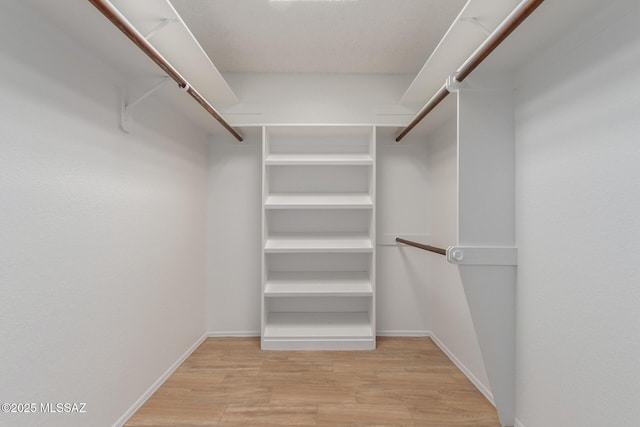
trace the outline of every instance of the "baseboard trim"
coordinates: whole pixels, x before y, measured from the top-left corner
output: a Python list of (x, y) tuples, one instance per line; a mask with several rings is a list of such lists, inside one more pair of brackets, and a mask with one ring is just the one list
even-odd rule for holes
[(260, 337), (261, 335), (260, 331), (253, 331), (211, 331), (207, 332), (206, 336), (210, 338), (236, 337)]
[(149, 388), (113, 425), (113, 427), (122, 427), (135, 412), (145, 403), (176, 370), (200, 345), (207, 338), (207, 334), (205, 333), (179, 357), (177, 361), (172, 364)]
[(495, 408), (495, 402), (492, 394), (490, 390), (475, 377), (472, 373), (448, 348), (432, 331), (429, 336), (434, 342), (443, 352), (474, 385), (487, 399)]
[[(431, 335), (430, 331), (424, 330), (384, 330), (380, 331), (377, 331), (376, 335), (383, 337), (430, 337)], [(206, 335), (211, 338), (226, 337), (261, 337), (260, 331), (209, 331)]]
[(381, 330), (383, 331), (378, 330), (376, 333), (377, 336), (384, 337), (430, 337), (430, 332), (425, 330)]

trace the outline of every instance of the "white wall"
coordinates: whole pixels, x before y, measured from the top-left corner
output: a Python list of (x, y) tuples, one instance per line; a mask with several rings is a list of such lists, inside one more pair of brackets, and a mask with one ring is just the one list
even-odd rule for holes
[(118, 130), (117, 86), (125, 82), (122, 76), (19, 2), (4, 2), (0, 16), (0, 233), (0, 402), (86, 402), (86, 414), (0, 414), (0, 425), (103, 426), (114, 424), (172, 364), (205, 333), (205, 254), (206, 200), (206, 136), (150, 99), (136, 108), (134, 133), (127, 135)]
[(640, 3), (635, 0), (604, 2), (602, 11), (569, 32), (551, 48), (532, 60), (519, 74), (520, 88), (517, 94), (517, 239), (519, 248), (517, 324), (517, 417), (525, 427), (568, 426), (566, 427), (637, 426), (640, 415), (640, 318), (637, 311), (640, 304), (640, 220), (640, 138)]
[(385, 124), (406, 123), (412, 116), (414, 111), (398, 106), (399, 100), (411, 81), (411, 75), (386, 75), (296, 74), (253, 74), (231, 73), (224, 76), (241, 101), (239, 105), (224, 111), (226, 117), (233, 123), (377, 123)]
[(423, 137), (410, 135), (400, 145), (394, 141), (395, 133), (379, 129), (377, 137), (377, 209), (377, 269), (376, 273), (377, 330), (380, 335), (426, 335), (430, 329), (430, 305), (428, 281), (430, 269), (432, 265), (431, 257), (419, 249), (397, 244), (394, 239), (401, 236), (416, 241), (428, 241), (430, 231), (429, 227), (431, 210), (429, 205), (427, 153), (427, 148)]
[[(489, 383), (457, 266), (448, 263), (445, 257), (437, 255), (430, 255), (431, 259), (430, 280), (431, 309), (431, 330), (438, 343), (486, 396), (491, 397)], [(457, 122), (454, 114), (450, 120), (444, 123), (428, 137), (428, 166), (429, 204), (431, 208), (431, 245), (445, 248), (457, 244), (458, 219), (457, 202)]]
[(262, 172), (262, 133), (256, 130), (253, 134), (245, 131), (245, 142), (240, 144), (228, 137), (216, 137), (212, 139), (209, 151), (208, 196), (209, 207), (207, 236), (208, 250), (207, 329), (211, 334), (230, 335), (260, 335), (261, 271), (261, 220), (262, 198), (261, 176)]

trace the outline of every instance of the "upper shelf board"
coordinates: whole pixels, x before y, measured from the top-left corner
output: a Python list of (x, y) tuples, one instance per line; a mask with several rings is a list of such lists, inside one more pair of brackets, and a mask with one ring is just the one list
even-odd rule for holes
[(166, 19), (175, 20), (159, 31), (150, 39), (150, 43), (168, 60), (199, 93), (213, 105), (217, 107), (233, 105), (240, 101), (237, 97), (170, 2), (169, 0), (138, 0), (134, 1), (122, 0), (111, 0), (113, 5), (144, 35), (149, 33)]
[(287, 297), (310, 296), (373, 296), (373, 290), (370, 278), (368, 272), (356, 272), (352, 271), (340, 272), (329, 271), (309, 272), (303, 272), (293, 271), (291, 272), (270, 272), (266, 283), (265, 292), (265, 297)]
[(469, 0), (459, 15), (454, 21), (400, 100), (401, 104), (419, 108), (427, 102), (429, 97), (435, 93), (445, 82), (448, 76), (460, 67), (467, 59), (484, 41), (488, 35), (487, 31), (493, 31), (509, 14), (520, 2), (519, 0)]
[(318, 253), (369, 253), (373, 252), (373, 246), (370, 238), (365, 235), (340, 234), (336, 235), (293, 233), (283, 233), (267, 238), (265, 245), (265, 253), (303, 253), (307, 252)]
[(287, 194), (282, 193), (278, 194), (271, 194), (266, 198), (265, 205), (266, 209), (366, 209), (370, 209), (374, 206), (370, 194), (360, 193), (339, 193), (335, 194), (321, 193), (309, 193)]
[(368, 154), (324, 154), (302, 153), (294, 154), (271, 154), (266, 157), (265, 161), (265, 165), (328, 165), (373, 165), (373, 158)]

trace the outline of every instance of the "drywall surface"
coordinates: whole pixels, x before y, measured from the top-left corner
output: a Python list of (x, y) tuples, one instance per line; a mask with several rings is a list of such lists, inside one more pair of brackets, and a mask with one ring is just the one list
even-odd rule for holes
[(224, 110), (225, 116), (233, 123), (249, 124), (300, 123), (355, 123), (404, 124), (410, 121), (415, 111), (398, 105), (398, 101), (411, 80), (411, 76), (403, 75), (366, 75), (314, 74), (310, 73), (294, 74), (281, 73), (271, 74), (253, 74), (231, 73), (224, 76), (241, 101), (240, 105)]
[(520, 71), (516, 113), (517, 163), (517, 239), (519, 248), (517, 324), (517, 417), (525, 427), (565, 426), (569, 427), (636, 426), (640, 417), (640, 317), (637, 310), (640, 305), (640, 222), (638, 216), (640, 209), (640, 119), (640, 4), (633, 0), (622, 0), (603, 4), (602, 10), (568, 32), (564, 38), (532, 60)]
[[(204, 298), (206, 265), (206, 137), (149, 98), (136, 108), (134, 130), (129, 136), (118, 129), (118, 85), (125, 81), (122, 76), (20, 2), (5, 2), (0, 18), (0, 225), (0, 402), (36, 403), (38, 413), (0, 413), (0, 426), (108, 426), (116, 422), (205, 332)], [(42, 413), (40, 403), (86, 403), (85, 413)]]
[(424, 138), (409, 137), (401, 144), (396, 144), (392, 136), (378, 131), (377, 140), (377, 197), (376, 201), (377, 221), (377, 269), (376, 273), (377, 329), (380, 335), (425, 335), (429, 330), (429, 298), (428, 279), (431, 262), (428, 254), (418, 249), (395, 243), (396, 236), (422, 242), (429, 237), (429, 210), (427, 186), (427, 152)]
[(262, 137), (259, 131), (256, 135), (246, 135), (244, 143), (240, 144), (230, 138), (216, 137), (211, 141), (209, 151), (208, 194), (208, 221), (207, 236), (208, 252), (207, 319), (207, 330), (213, 335), (260, 335), (261, 279), (261, 220), (262, 198), (261, 176)]
[[(485, 395), (490, 396), (490, 389), (472, 320), (457, 266), (448, 263), (445, 257), (438, 255), (428, 255), (430, 259), (431, 330), (441, 346), (448, 350), (448, 354)], [(457, 141), (456, 120), (455, 116), (450, 120), (444, 123), (428, 137), (428, 176), (429, 204), (431, 208), (431, 245), (446, 248), (457, 243)]]

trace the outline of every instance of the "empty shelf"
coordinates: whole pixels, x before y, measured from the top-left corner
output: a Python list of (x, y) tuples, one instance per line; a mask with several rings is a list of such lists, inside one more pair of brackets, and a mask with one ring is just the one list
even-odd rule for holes
[(369, 296), (373, 295), (373, 291), (371, 281), (367, 272), (332, 272), (270, 272), (267, 280), (265, 290), (265, 297), (284, 297), (307, 296)]
[(265, 165), (373, 165), (373, 160), (372, 156), (366, 153), (358, 154), (328, 154), (306, 153), (296, 153), (294, 154), (270, 154), (265, 159)]
[(292, 313), (278, 312), (268, 314), (264, 334), (264, 339), (329, 339), (333, 338), (346, 339), (374, 339), (368, 313), (364, 312), (358, 312)]
[(306, 234), (291, 233), (287, 234), (274, 235), (268, 238), (265, 244), (265, 253), (290, 253), (313, 252), (361, 252), (369, 253), (373, 251), (373, 246), (370, 238), (365, 235), (360, 235), (340, 234), (336, 235), (314, 234)]
[(369, 209), (373, 207), (373, 202), (370, 195), (365, 193), (278, 193), (269, 195), (266, 199), (265, 204), (265, 208), (270, 209), (297, 209), (312, 208), (316, 209), (323, 208), (328, 209), (332, 208), (353, 209)]

